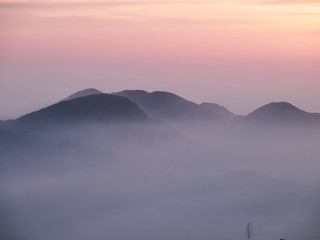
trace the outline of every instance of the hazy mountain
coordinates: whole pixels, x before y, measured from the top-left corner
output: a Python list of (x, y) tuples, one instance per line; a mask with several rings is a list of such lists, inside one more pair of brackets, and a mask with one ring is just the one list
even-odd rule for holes
[(23, 131), (14, 131), (0, 130), (0, 164), (1, 174), (10, 174), (20, 172), (30, 171), (31, 169), (35, 169), (41, 166), (47, 165), (54, 166), (58, 161), (54, 158), (52, 162), (48, 161), (49, 156), (53, 158), (58, 154), (55, 153), (61, 153), (63, 149), (59, 147), (53, 143), (35, 134), (29, 132)]
[(160, 122), (151, 119), (133, 102), (125, 97), (107, 94), (96, 94), (88, 96), (76, 98), (68, 101), (63, 101), (23, 116), (15, 120), (11, 120), (5, 121), (2, 125), (3, 129), (21, 131), (28, 131), (57, 143), (70, 142), (78, 144), (85, 145), (95, 148), (102, 148), (108, 151), (117, 150), (125, 145), (131, 145), (148, 143), (152, 144), (161, 141), (174, 141), (181, 136), (173, 129)]
[(211, 105), (206, 104), (198, 105), (172, 93), (168, 92), (157, 91), (150, 93), (140, 90), (127, 90), (119, 92), (112, 94), (126, 97), (137, 103), (151, 118), (156, 119), (163, 121), (174, 122), (179, 122), (194, 120), (208, 120), (210, 121), (233, 116), (228, 111), (221, 107), (213, 104)]
[[(0, 122), (0, 199), (0, 210), (5, 212), (0, 218), (0, 238), (13, 238), (12, 233), (21, 235), (21, 239), (68, 239), (72, 240), (101, 239), (137, 240), (142, 239), (242, 239), (246, 224), (251, 221), (255, 227), (256, 237), (262, 240), (273, 239), (317, 239), (318, 234), (319, 206), (318, 194), (312, 199), (313, 186), (319, 184), (319, 136), (311, 131), (292, 135), (274, 134), (254, 122), (282, 122), (295, 121), (307, 123), (310, 116), (317, 118), (318, 114), (307, 113), (287, 103), (275, 103), (267, 105), (242, 118), (249, 125), (239, 124), (211, 124), (215, 118), (233, 119), (234, 115), (216, 104), (195, 104), (171, 93), (163, 92), (126, 91), (119, 93), (127, 97), (105, 94), (94, 94), (60, 102), (13, 120)], [(174, 130), (184, 124), (175, 124), (173, 129), (162, 123), (148, 118), (149, 113), (153, 119), (160, 119), (164, 122), (176, 122), (191, 121), (179, 129), (186, 137), (180, 137)], [(300, 128), (292, 125), (288, 132)], [(298, 232), (303, 237), (296, 237)]]
[(200, 104), (200, 106), (208, 111), (209, 111), (216, 115), (221, 117), (222, 118), (230, 118), (235, 117), (235, 114), (226, 109), (226, 108), (215, 103), (209, 103), (205, 102), (205, 103)]
[(10, 151), (12, 149), (18, 150), (18, 148), (20, 152), (23, 149), (38, 149), (38, 151), (40, 147), (46, 146), (50, 144), (48, 141), (40, 137), (35, 135), (28, 132), (13, 131), (3, 130), (0, 129), (0, 154), (4, 152)]
[(92, 88), (87, 88), (89, 89), (85, 89), (77, 92), (64, 99), (63, 101), (66, 101), (81, 97), (83, 97), (93, 95), (104, 93), (96, 89)]
[[(235, 119), (236, 115), (229, 111), (224, 107), (214, 103), (208, 103), (196, 104), (170, 92), (157, 91), (149, 93), (142, 90), (125, 90), (120, 92), (112, 93), (114, 95), (125, 97), (136, 103), (148, 116), (154, 119), (169, 123), (180, 123), (198, 120), (214, 123), (218, 120), (224, 121)], [(291, 104), (286, 102), (272, 102), (261, 107), (244, 117), (238, 117), (242, 120), (240, 122), (254, 123), (285, 124), (320, 124), (320, 113), (309, 113), (297, 108)], [(65, 99), (74, 99), (88, 95), (92, 95), (102, 93), (98, 90), (90, 88), (91, 89), (86, 89), (73, 94)]]
[(133, 102), (126, 98), (118, 96), (106, 94), (98, 94), (77, 98), (67, 101), (63, 101), (37, 111), (30, 113), (19, 118), (10, 123), (13, 125), (23, 129), (46, 128), (54, 126), (71, 125), (78, 123), (93, 122), (99, 123), (129, 121), (147, 121), (149, 120), (146, 114)]
[(302, 124), (307, 125), (312, 124), (320, 124), (320, 113), (309, 113), (298, 108), (289, 103), (285, 102), (272, 102), (261, 107), (257, 109), (251, 113), (246, 116), (245, 119), (250, 122), (276, 124), (283, 124), (287, 125), (298, 124)]

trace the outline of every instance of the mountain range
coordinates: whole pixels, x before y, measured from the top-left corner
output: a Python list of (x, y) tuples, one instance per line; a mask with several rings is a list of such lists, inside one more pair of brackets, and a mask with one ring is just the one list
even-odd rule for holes
[(224, 107), (214, 103), (208, 103), (196, 104), (172, 93), (157, 91), (149, 93), (142, 90), (127, 90), (110, 94), (103, 93), (97, 89), (90, 88), (75, 93), (59, 102), (47, 107), (25, 115), (17, 119), (4, 121), (0, 121), (0, 128), (4, 129), (23, 130), (46, 129), (55, 126), (65, 126), (88, 122), (97, 122), (101, 123), (142, 121), (149, 122), (160, 121), (165, 124), (173, 124), (195, 121), (203, 121), (214, 124), (214, 123), (239, 122), (277, 125), (281, 126), (294, 125), (315, 125), (320, 126), (320, 113), (309, 113), (298, 108), (287, 102), (272, 102), (261, 107), (246, 116), (237, 116), (229, 111)]
[[(7, 218), (0, 227), (0, 238), (26, 239), (144, 239), (237, 239), (242, 236), (247, 223), (252, 220), (260, 239), (319, 239), (318, 221), (319, 195), (312, 190), (319, 184), (319, 146), (320, 114), (306, 112), (286, 102), (275, 102), (264, 105), (246, 116), (238, 116), (216, 103), (195, 103), (169, 92), (148, 92), (140, 90), (129, 90), (108, 94), (95, 89), (85, 89), (62, 99), (56, 103), (12, 120), (0, 121), (0, 193), (1, 210), (5, 209)], [(12, 228), (12, 233), (21, 233), (22, 238), (15, 238), (5, 234)], [(296, 230), (304, 236), (294, 238)], [(300, 126), (310, 126), (311, 131), (306, 131)], [(303, 226), (308, 224), (306, 235)]]
[(68, 101), (76, 98), (92, 95), (100, 94), (104, 93), (96, 89), (92, 88), (89, 88), (87, 89), (82, 90), (70, 95), (70, 96), (64, 99), (63, 101)]
[(289, 103), (285, 102), (272, 102), (257, 109), (251, 113), (246, 116), (246, 120), (264, 123), (275, 123), (288, 125), (296, 124), (300, 124), (300, 123), (309, 125), (320, 124), (320, 113), (309, 113), (300, 109)]
[(121, 96), (126, 97), (137, 103), (139, 107), (145, 111), (151, 118), (157, 119), (163, 121), (174, 122), (196, 120), (202, 120), (213, 121), (225, 119), (234, 117), (234, 115), (226, 109), (216, 104), (212, 104), (206, 103), (200, 105), (189, 101), (181, 97), (169, 92), (156, 91), (151, 93), (145, 91), (139, 90), (127, 90), (119, 92), (112, 94)]
[(9, 128), (26, 130), (31, 129), (46, 129), (55, 126), (71, 126), (75, 124), (87, 123), (105, 123), (127, 121), (148, 121), (150, 120), (146, 114), (133, 102), (126, 98), (108, 94), (96, 94), (92, 95), (90, 94), (79, 97), (74, 96), (70, 98), (71, 100), (62, 101), (45, 108), (39, 110), (25, 115), (15, 120), (8, 121), (1, 124), (4, 126), (9, 126)]

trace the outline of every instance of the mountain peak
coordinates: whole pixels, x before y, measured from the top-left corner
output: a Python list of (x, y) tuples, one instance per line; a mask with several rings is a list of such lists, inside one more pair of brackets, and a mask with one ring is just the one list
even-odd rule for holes
[(292, 105), (291, 103), (285, 102), (271, 102), (257, 109), (248, 115), (249, 116), (257, 116), (266, 114), (270, 115), (271, 114), (279, 114), (283, 115), (286, 114), (303, 113), (307, 113)]
[(87, 88), (89, 89), (85, 89), (77, 92), (71, 95), (62, 101), (68, 101), (76, 98), (88, 96), (92, 95), (101, 94), (102, 92), (94, 88)]
[(113, 93), (113, 94), (122, 96), (127, 97), (138, 104), (151, 118), (167, 122), (173, 123), (190, 121), (199, 120), (211, 121), (213, 120), (224, 119), (227, 117), (231, 117), (234, 115), (222, 107), (220, 107), (218, 111), (216, 106), (215, 111), (213, 106), (209, 109), (203, 106), (187, 100), (173, 93), (164, 91), (156, 91), (149, 93), (145, 91), (139, 90), (127, 90), (117, 93)]
[(270, 109), (282, 111), (290, 111), (294, 110), (303, 111), (299, 109), (295, 106), (290, 103), (286, 102), (272, 102), (270, 103), (265, 105), (260, 108), (269, 109)]
[(126, 94), (149, 94), (147, 91), (143, 90), (125, 90), (115, 93), (114, 94), (116, 95), (121, 93)]
[(16, 120), (21, 126), (32, 126), (33, 128), (50, 127), (53, 125), (71, 125), (76, 123), (97, 122), (103, 123), (110, 122), (133, 121), (148, 121), (149, 119), (147, 116), (135, 103), (124, 97), (107, 94), (95, 94), (88, 96), (80, 97), (67, 101), (63, 101), (29, 114), (23, 116)]
[(272, 102), (257, 109), (251, 113), (247, 115), (246, 119), (247, 118), (251, 120), (266, 122), (283, 123), (289, 124), (290, 123), (315, 123), (319, 124), (320, 120), (320, 115), (315, 113), (310, 113), (306, 112), (287, 102)]

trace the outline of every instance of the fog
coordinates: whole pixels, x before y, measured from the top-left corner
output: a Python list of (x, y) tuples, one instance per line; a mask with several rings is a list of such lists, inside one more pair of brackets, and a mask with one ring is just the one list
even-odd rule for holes
[(296, 239), (312, 240), (320, 238), (320, 232), (317, 225), (319, 221), (320, 179), (319, 145), (320, 131), (312, 127), (308, 128), (266, 126), (237, 124), (230, 122), (224, 124), (195, 121), (182, 123), (144, 122), (102, 123), (92, 122), (69, 126), (27, 131), (1, 130), (0, 147), (1, 168), (0, 181), (0, 222), (1, 239), (26, 240), (71, 240), (99, 239), (135, 240), (148, 239), (152, 240), (197, 239), (245, 239), (244, 233), (247, 223), (251, 222), (254, 227), (253, 239), (267, 240), (284, 238), (289, 240)]

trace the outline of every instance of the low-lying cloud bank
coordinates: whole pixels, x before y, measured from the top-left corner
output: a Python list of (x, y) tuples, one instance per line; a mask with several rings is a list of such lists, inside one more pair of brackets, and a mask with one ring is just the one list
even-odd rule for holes
[[(166, 122), (152, 119), (133, 103), (126, 100), (125, 104), (133, 115), (116, 115), (121, 116), (141, 116), (127, 120), (95, 121), (107, 116), (93, 110), (90, 120), (83, 119), (81, 114), (89, 114), (85, 108), (76, 113), (77, 118), (65, 122), (62, 114), (59, 118), (60, 124), (56, 125), (48, 121), (52, 108), (44, 110), (46, 119), (40, 113), (28, 117), (30, 122), (20, 120), (3, 123), (0, 132), (0, 239), (46, 240), (63, 239), (67, 240), (104, 239), (134, 240), (143, 239), (242, 239), (247, 223), (252, 222), (256, 238), (263, 240), (280, 238), (313, 240), (320, 237), (317, 225), (319, 218), (320, 180), (319, 147), (320, 134), (316, 125), (278, 124), (271, 122), (247, 122), (234, 116), (233, 121), (203, 121), (198, 119)], [(119, 98), (98, 96), (89, 101), (105, 99), (118, 101)], [(78, 101), (74, 99), (71, 105), (78, 103), (83, 106), (84, 97)], [(69, 105), (61, 102), (59, 111)], [(35, 123), (35, 116), (42, 127)]]

